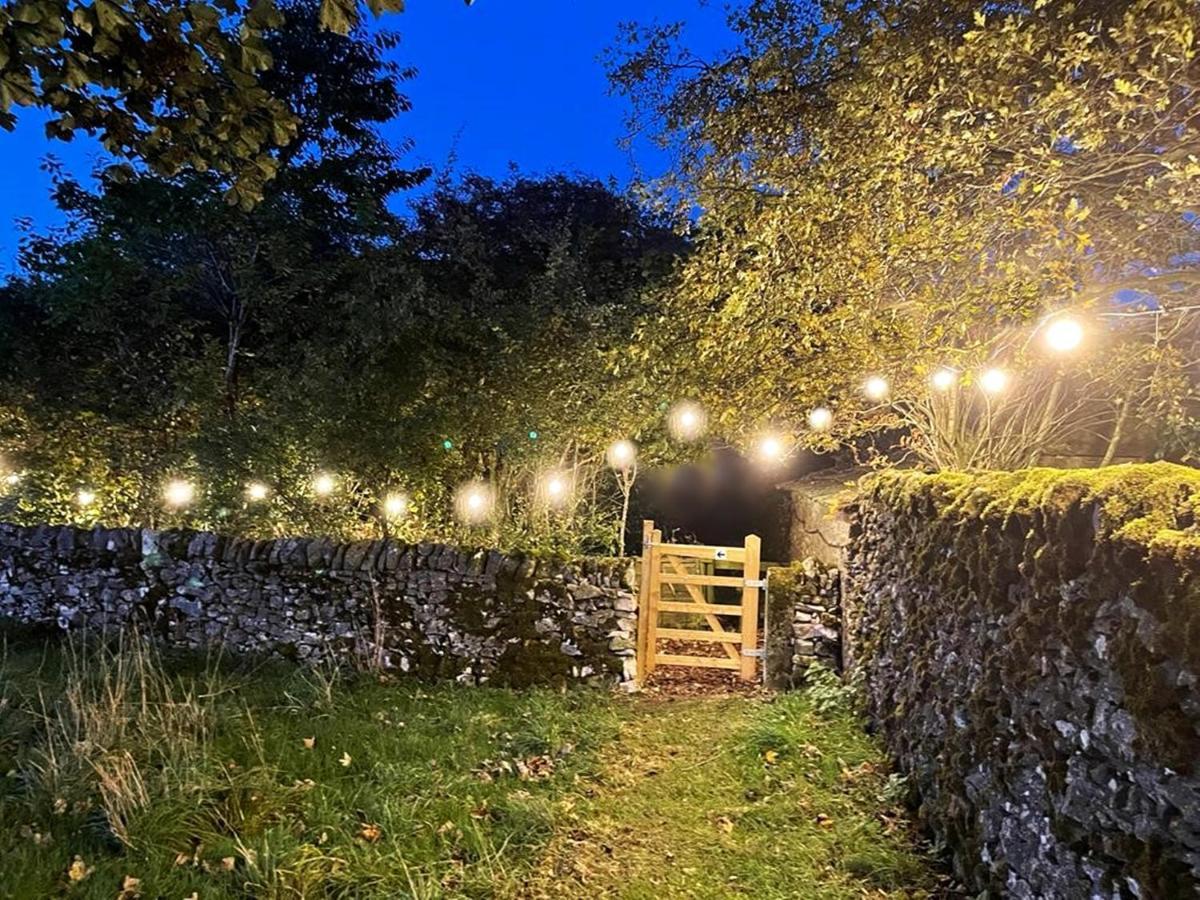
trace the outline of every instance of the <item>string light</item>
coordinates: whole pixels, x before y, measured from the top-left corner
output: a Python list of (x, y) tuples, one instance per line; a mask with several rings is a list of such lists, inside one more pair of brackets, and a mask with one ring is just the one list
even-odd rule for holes
[(958, 380), (958, 375), (956, 371), (947, 367), (940, 367), (931, 374), (930, 379), (930, 383), (934, 389), (943, 392), (948, 391), (956, 385)]
[(864, 392), (869, 399), (876, 401), (882, 401), (889, 395), (889, 385), (886, 379), (880, 376), (872, 376), (865, 381), (864, 388)]
[(1049, 322), (1044, 331), (1044, 341), (1048, 348), (1057, 353), (1066, 353), (1077, 349), (1083, 341), (1084, 331), (1080, 322), (1075, 318), (1068, 316), (1059, 316)]
[(267, 485), (259, 482), (251, 482), (246, 487), (245, 493), (248, 499), (253, 502), (259, 502), (265, 500), (269, 494), (269, 489)]
[(313, 490), (316, 495), (322, 497), (326, 497), (333, 493), (336, 487), (336, 482), (332, 475), (325, 473), (321, 473), (314, 477), (312, 485)]
[(456, 493), (455, 502), (456, 510), (460, 519), (469, 524), (478, 524), (484, 522), (490, 517), (494, 503), (494, 497), (491, 487), (482, 481), (472, 481), (461, 485)]
[(981, 374), (979, 380), (979, 385), (982, 390), (989, 394), (997, 394), (1003, 392), (1008, 386), (1010, 378), (1007, 372), (999, 368), (990, 368)]
[(86, 489), (81, 489), (77, 492), (76, 499), (77, 505), (81, 507), (87, 507), (92, 505), (96, 501), (96, 496), (93, 491)]
[(827, 407), (818, 407), (809, 412), (808, 418), (808, 422), (811, 428), (816, 431), (826, 431), (832, 426), (833, 420), (833, 413)]
[(606, 453), (608, 464), (615, 470), (625, 472), (632, 467), (637, 457), (637, 448), (631, 441), (622, 439), (616, 441), (609, 446)]
[(408, 501), (405, 495), (398, 493), (391, 493), (385, 497), (383, 504), (383, 510), (386, 517), (390, 519), (397, 519), (402, 517), (406, 514), (408, 507)]
[(783, 440), (774, 434), (768, 434), (759, 438), (756, 449), (760, 459), (767, 463), (778, 463), (785, 454), (785, 445)]
[(707, 422), (707, 418), (703, 409), (696, 403), (689, 401), (682, 401), (673, 407), (668, 418), (668, 427), (673, 437), (677, 440), (688, 442), (697, 440), (704, 434)]
[(558, 471), (550, 471), (543, 474), (539, 480), (537, 493), (540, 500), (548, 506), (558, 506), (564, 503), (570, 492), (570, 482), (569, 477)]
[(164, 490), (164, 498), (167, 504), (174, 507), (181, 507), (189, 505), (193, 501), (195, 494), (195, 487), (191, 482), (181, 479), (176, 479), (169, 482)]

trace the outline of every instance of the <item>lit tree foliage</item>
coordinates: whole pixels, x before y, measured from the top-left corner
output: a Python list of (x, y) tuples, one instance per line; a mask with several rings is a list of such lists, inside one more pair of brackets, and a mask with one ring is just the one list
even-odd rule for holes
[[(1196, 3), (1179, 0), (1127, 2), (802, 2), (755, 0), (730, 18), (742, 44), (716, 61), (699, 60), (678, 47), (678, 27), (628, 30), (626, 45), (609, 60), (613, 84), (633, 100), (635, 127), (653, 132), (678, 158), (664, 195), (701, 210), (696, 252), (683, 270), (660, 320), (647, 327), (642, 358), (658, 361), (676, 348), (680, 381), (696, 384), (730, 435), (776, 420), (798, 428), (813, 405), (832, 404), (836, 414), (833, 434), (811, 436), (817, 446), (881, 427), (913, 424), (893, 407), (866, 402), (859, 387), (875, 371), (891, 377), (893, 397), (917, 402), (937, 365), (959, 367), (966, 391), (983, 364), (1003, 364), (1018, 374), (1048, 363), (1030, 334), (1047, 313), (1069, 307), (1107, 313), (1131, 289), (1167, 309), (1184, 305), (1200, 281), (1196, 211), (1200, 195), (1200, 73), (1195, 46)], [(1167, 343), (1125, 351), (1136, 330), (1098, 325), (1066, 388), (1028, 391), (1016, 416), (1026, 434), (1078, 445), (1091, 430), (1111, 437), (1122, 392), (1157, 379), (1193, 380)], [(955, 456), (950, 464), (1007, 465), (1037, 457), (1036, 440), (1015, 454)], [(1118, 352), (1128, 359), (1118, 386), (1103, 372)], [(1174, 393), (1172, 416), (1187, 419), (1185, 391)], [(1049, 403), (1050, 431), (1039, 427)]]

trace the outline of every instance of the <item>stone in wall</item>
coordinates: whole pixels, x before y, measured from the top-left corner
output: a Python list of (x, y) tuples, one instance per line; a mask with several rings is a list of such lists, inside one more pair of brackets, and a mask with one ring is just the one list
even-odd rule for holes
[(1200, 892), (1200, 688), (1200, 472), (1176, 465), (1109, 467), (1091, 472), (1043, 470), (974, 476), (895, 474), (879, 477), (861, 496), (854, 514), (844, 596), (865, 670), (869, 710), (887, 747), (917, 790), (921, 818), (951, 851), (957, 873), (975, 890), (1016, 898), (1186, 898)]
[(572, 682), (621, 682), (635, 677), (636, 596), (629, 582), (633, 568), (628, 561), (606, 560), (560, 563), (520, 555), (426, 543), (412, 545), (380, 540), (338, 544), (318, 537), (254, 541), (196, 532), (49, 526), (28, 527), (0, 524), (0, 617), (22, 623), (102, 632), (136, 625), (168, 645), (191, 648), (219, 645), (232, 652), (281, 656), (307, 663), (357, 660), (427, 677), (519, 685)]
[(816, 662), (836, 672), (841, 669), (841, 621), (840, 574), (838, 568), (825, 565), (813, 559), (806, 559), (787, 567), (770, 568), (768, 575), (766, 623), (766, 680), (768, 686), (777, 689), (788, 689), (804, 685), (805, 671)]

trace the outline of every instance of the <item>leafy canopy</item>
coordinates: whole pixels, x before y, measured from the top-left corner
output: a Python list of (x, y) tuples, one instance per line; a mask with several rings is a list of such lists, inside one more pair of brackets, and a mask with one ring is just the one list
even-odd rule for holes
[[(50, 137), (70, 140), (78, 130), (98, 137), (108, 153), (146, 163), (154, 173), (171, 176), (186, 168), (219, 174), (229, 187), (231, 199), (248, 206), (259, 200), (265, 185), (280, 169), (277, 151), (294, 141), (302, 114), (261, 77), (274, 63), (266, 32), (282, 23), (273, 0), (192, 0), (186, 4), (164, 0), (7, 0), (0, 8), (0, 127), (14, 128), (17, 107), (42, 107), (51, 115), (45, 130)], [(321, 0), (321, 27), (341, 36), (349, 33), (361, 22), (358, 0)], [(403, 8), (403, 0), (368, 0), (367, 5), (375, 15)]]
[[(640, 357), (650, 366), (671, 358), (682, 390), (694, 385), (728, 435), (747, 434), (769, 422), (803, 431), (806, 412), (819, 404), (834, 407), (837, 438), (898, 424), (890, 408), (866, 402), (860, 387), (871, 373), (890, 376), (894, 397), (926, 393), (930, 371), (945, 364), (961, 370), (965, 389), (981, 366), (1005, 365), (1019, 372), (1046, 365), (1029, 336), (1047, 313), (1069, 307), (1096, 316), (1139, 296), (1145, 306), (1178, 307), (1199, 282), (1200, 131), (1195, 3), (1188, 0), (1019, 3), (754, 0), (730, 15), (741, 45), (713, 60), (700, 59), (679, 46), (680, 28), (630, 28), (608, 62), (614, 87), (632, 100), (633, 127), (654, 134), (678, 161), (663, 187), (663, 197), (699, 211), (697, 249), (668, 294), (664, 315), (648, 332)], [(1110, 428), (1128, 386), (1166, 384), (1188, 364), (1153, 334), (1098, 319), (1088, 340), (1096, 356), (1080, 359), (1082, 388), (1106, 409)], [(1118, 378), (1104, 378), (1104, 366), (1117, 353), (1129, 361)], [(1155, 350), (1148, 357), (1124, 343), (1134, 339)]]

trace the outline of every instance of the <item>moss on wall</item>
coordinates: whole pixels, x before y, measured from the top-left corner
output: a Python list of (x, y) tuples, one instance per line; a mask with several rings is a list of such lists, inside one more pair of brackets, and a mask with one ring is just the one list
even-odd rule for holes
[(917, 784), (925, 818), (954, 849), (959, 871), (972, 884), (1014, 896), (1182, 896), (1200, 886), (1200, 533), (1196, 517), (1200, 471), (1157, 462), (1089, 470), (1034, 469), (1020, 472), (970, 474), (883, 473), (865, 481), (854, 508), (845, 602), (869, 685), (871, 708), (889, 747)]

